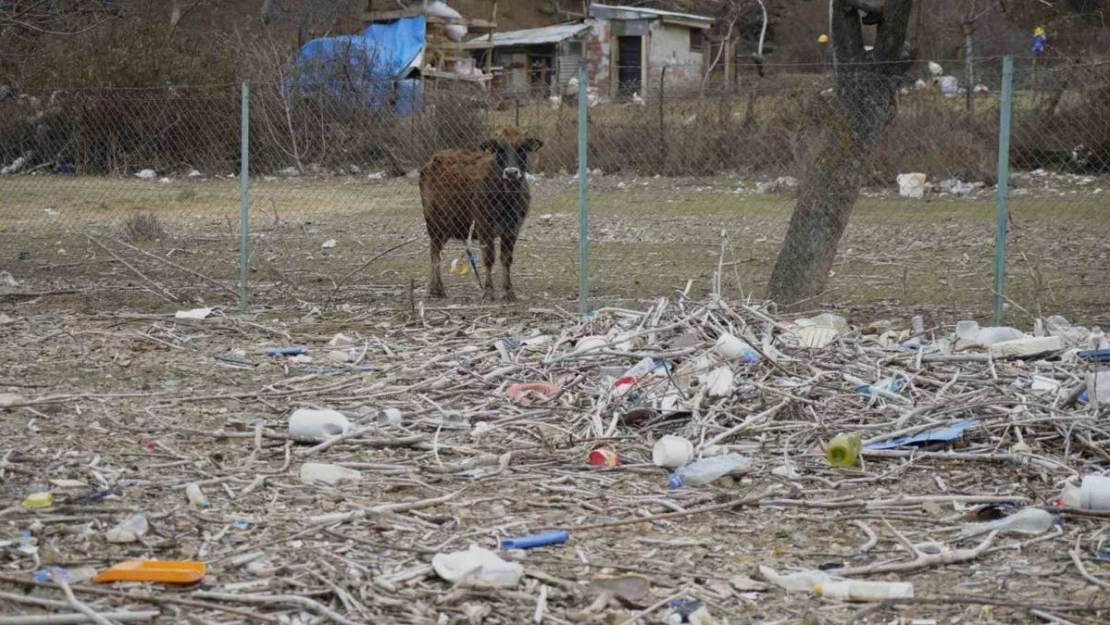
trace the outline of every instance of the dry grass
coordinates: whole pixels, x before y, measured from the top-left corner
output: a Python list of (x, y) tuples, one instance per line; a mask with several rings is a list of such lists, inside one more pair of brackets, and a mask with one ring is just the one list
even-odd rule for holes
[[(237, 181), (156, 182), (66, 177), (0, 179), (0, 191), (8, 200), (0, 211), (3, 222), (0, 268), (26, 280), (30, 291), (78, 289), (94, 307), (121, 293), (113, 286), (146, 283), (87, 243), (86, 231), (112, 236), (135, 214), (150, 212), (173, 234), (153, 246), (153, 252), (233, 287), (237, 269)], [(722, 229), (727, 233), (723, 263), (726, 287), (733, 294), (759, 294), (771, 270), (794, 203), (788, 195), (733, 194), (739, 181), (728, 178), (664, 179), (605, 176), (592, 181), (590, 200), (590, 288), (597, 302), (646, 299), (683, 290), (691, 279), (693, 296), (705, 293), (719, 261)], [(412, 238), (413, 243), (379, 260), (341, 290), (337, 300), (407, 305), (410, 280), (421, 294), (427, 275), (426, 241), (415, 181), (405, 179), (368, 180), (354, 178), (257, 182), (252, 189), (252, 286), (256, 301), (325, 300), (338, 279), (383, 249)], [(824, 302), (829, 305), (950, 310), (959, 315), (984, 311), (991, 302), (994, 209), (992, 198), (918, 201), (887, 197), (862, 197), (841, 247)], [(1110, 233), (1100, 202), (1090, 194), (1093, 185), (1013, 198), (1008, 294), (1019, 306), (1087, 318), (1105, 312), (1105, 239)], [(529, 302), (568, 300), (577, 293), (577, 184), (572, 178), (540, 178), (534, 185), (534, 211), (526, 225), (514, 267), (517, 292)], [(184, 298), (227, 298), (204, 282), (147, 258), (133, 258), (134, 265)], [(472, 277), (444, 276), (454, 301), (476, 301), (479, 295)], [(448, 247), (448, 260), (462, 248)], [(334, 248), (321, 247), (329, 239), (337, 240)], [(162, 300), (147, 300), (149, 305), (167, 306)]]

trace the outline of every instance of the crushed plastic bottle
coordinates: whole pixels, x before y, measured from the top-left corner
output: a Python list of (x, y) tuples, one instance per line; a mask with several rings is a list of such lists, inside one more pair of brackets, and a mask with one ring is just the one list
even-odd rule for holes
[(759, 565), (759, 571), (762, 577), (769, 582), (776, 585), (785, 590), (795, 592), (813, 592), (817, 586), (836, 582), (832, 577), (820, 570), (808, 570), (785, 574), (780, 574), (766, 565)]
[(149, 524), (145, 516), (141, 514), (136, 514), (106, 532), (106, 539), (109, 543), (118, 544), (125, 544), (139, 541), (146, 534), (149, 529)]
[(840, 434), (833, 438), (829, 443), (826, 450), (827, 459), (831, 466), (838, 467), (852, 467), (858, 464), (861, 447), (861, 441), (857, 435), (853, 434)]
[(746, 469), (749, 464), (749, 460), (741, 454), (733, 453), (709, 458), (703, 458), (678, 468), (670, 478), (669, 482), (670, 488), (678, 488), (689, 485), (701, 485), (710, 483), (726, 475)]
[(656, 367), (655, 361), (649, 357), (645, 357), (634, 366), (625, 372), (623, 376), (614, 383), (612, 392), (615, 397), (620, 397), (627, 393), (640, 379), (646, 376), (653, 371)]
[(992, 521), (970, 524), (961, 531), (957, 538), (962, 539), (968, 538), (994, 531), (1004, 534), (1012, 533), (1032, 535), (1041, 534), (1051, 529), (1057, 522), (1056, 517), (1044, 509), (1028, 507), (1020, 510), (1008, 516)]
[(1020, 330), (1010, 327), (980, 327), (978, 323), (973, 320), (964, 320), (956, 323), (956, 334), (961, 343), (967, 346), (988, 347), (999, 342), (1022, 339), (1024, 335)]
[(195, 483), (190, 483), (186, 488), (186, 497), (191, 504), (200, 508), (205, 509), (209, 507), (209, 501), (201, 489), (199, 484)]

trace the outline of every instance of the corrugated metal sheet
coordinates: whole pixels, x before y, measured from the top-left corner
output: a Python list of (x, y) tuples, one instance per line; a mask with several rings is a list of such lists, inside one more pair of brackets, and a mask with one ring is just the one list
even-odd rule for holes
[[(577, 35), (591, 27), (590, 22), (575, 22), (538, 28), (514, 31), (496, 32), (493, 37), (493, 47), (504, 47), (521, 46), (556, 43)], [(488, 37), (482, 36), (462, 44), (463, 48), (484, 48), (488, 46)]]
[(556, 85), (561, 90), (572, 77), (576, 76), (580, 62), (582, 58), (581, 54), (560, 54), (557, 59), (557, 66)]

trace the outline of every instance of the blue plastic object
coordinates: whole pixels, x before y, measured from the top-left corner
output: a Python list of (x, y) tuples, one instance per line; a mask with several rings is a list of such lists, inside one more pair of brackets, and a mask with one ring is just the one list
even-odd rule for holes
[(267, 348), (265, 352), (267, 356), (292, 356), (304, 354), (307, 352), (307, 347), (303, 346), (295, 346), (291, 347), (279, 347)]
[(557, 530), (538, 534), (516, 538), (502, 539), (501, 544), (501, 550), (528, 549), (566, 543), (569, 537), (569, 533), (564, 530)]
[(964, 431), (979, 424), (979, 420), (969, 419), (954, 423), (946, 427), (888, 441), (884, 441), (865, 445), (865, 449), (874, 450), (887, 450), (896, 449), (900, 447), (924, 444), (935, 442), (945, 442), (954, 440), (962, 435)]
[(297, 54), (295, 75), (288, 77), (306, 95), (322, 92), (334, 95), (357, 95), (367, 106), (391, 106), (398, 116), (405, 117), (419, 111), (423, 85), (410, 74), (420, 68), (413, 65), (424, 47), (426, 36), (426, 20), (424, 16), (415, 16), (384, 23), (373, 23), (359, 34), (317, 38), (309, 41), (302, 46)]
[(1096, 362), (1110, 362), (1110, 348), (1105, 349), (1091, 350), (1084, 350), (1077, 352), (1077, 356), (1082, 359), (1088, 360), (1092, 360)]

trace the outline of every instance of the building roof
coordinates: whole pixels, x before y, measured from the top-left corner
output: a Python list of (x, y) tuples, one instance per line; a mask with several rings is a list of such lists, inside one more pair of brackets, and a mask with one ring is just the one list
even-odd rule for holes
[[(497, 32), (493, 34), (493, 47), (510, 47), (556, 43), (577, 35), (591, 27), (592, 23), (580, 21), (524, 30)], [(480, 36), (461, 45), (465, 48), (484, 48), (489, 47), (489, 40), (487, 36)]]
[(717, 20), (710, 16), (684, 13), (640, 7), (605, 5), (592, 3), (589, 8), (591, 17), (614, 19), (638, 19), (623, 16), (620, 14), (630, 14), (637, 15), (639, 19), (649, 19), (658, 18), (665, 22), (679, 24), (697, 28), (709, 28)]

